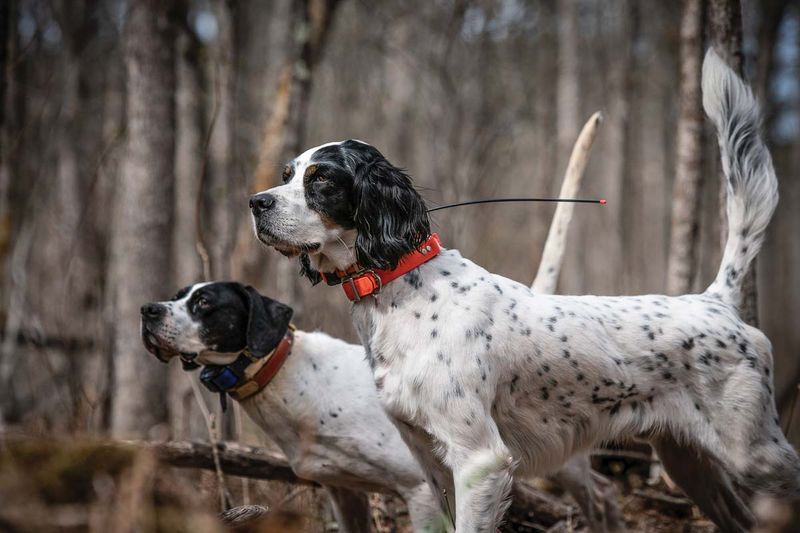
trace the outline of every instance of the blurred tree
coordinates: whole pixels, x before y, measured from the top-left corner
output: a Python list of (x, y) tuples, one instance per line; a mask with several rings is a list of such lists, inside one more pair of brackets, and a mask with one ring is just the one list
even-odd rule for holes
[[(250, 192), (254, 193), (274, 186), (285, 162), (302, 151), (314, 73), (331, 27), (339, 0), (304, 0), (292, 2), (289, 17), (291, 27), (289, 53), (278, 81), (278, 90), (273, 102), (271, 112), (265, 127), (258, 165), (250, 183)], [(292, 261), (279, 260), (273, 265), (274, 269), (266, 269), (262, 263), (265, 259), (260, 247), (253, 237), (249, 223), (240, 228), (234, 259), (234, 272), (237, 279), (253, 284), (263, 283), (265, 271), (283, 280), (278, 286), (279, 293), (274, 296), (284, 301), (298, 302), (295, 306), (296, 313), (302, 310), (302, 305), (296, 297), (295, 289), (298, 282), (296, 273), (297, 265)], [(272, 253), (270, 260), (278, 259)]]
[[(744, 67), (742, 43), (742, 32), (741, 5), (740, 0), (709, 0), (709, 28), (712, 44), (726, 61), (740, 76), (744, 76)], [(757, 259), (755, 259), (744, 279), (740, 309), (743, 318), (749, 325), (758, 326), (758, 303), (755, 276), (757, 265)], [(727, 238), (726, 189), (725, 180), (721, 180), (720, 191), (720, 205), (721, 235), (720, 246), (722, 249)]]
[(203, 211), (206, 215), (199, 227), (203, 243), (207, 249), (208, 264), (205, 275), (210, 279), (229, 279), (231, 275), (231, 260), (236, 234), (236, 221), (242, 218), (236, 215), (247, 208), (246, 199), (235, 197), (237, 179), (235, 166), (236, 150), (234, 139), (235, 125), (235, 70), (237, 62), (236, 39), (234, 32), (235, 3), (228, 0), (214, 0), (212, 4), (217, 23), (217, 35), (211, 46), (212, 61), (210, 67), (212, 110), (208, 165), (203, 176), (202, 194), (205, 207)]
[[(189, 22), (189, 2), (180, 2), (180, 11), (175, 19), (180, 21), (176, 42), (176, 104), (174, 213), (172, 260), (174, 287), (183, 287), (203, 279), (202, 264), (197, 250), (201, 176), (204, 170), (205, 99), (204, 94), (206, 80), (203, 74), (204, 45)], [(189, 380), (196, 377), (187, 375), (180, 365), (172, 364), (169, 369), (169, 415), (173, 438), (203, 438), (207, 436), (206, 426), (195, 400)]]
[(754, 85), (754, 89), (760, 99), (765, 127), (764, 133), (769, 141), (772, 129), (771, 125), (775, 117), (775, 111), (772, 100), (769, 96), (769, 83), (774, 69), (775, 48), (780, 24), (783, 19), (791, 0), (762, 0), (758, 3), (760, 7), (760, 18), (757, 36), (758, 42), (756, 79)]
[[(580, 112), (580, 77), (579, 36), (578, 21), (580, 0), (560, 0), (557, 4), (556, 20), (558, 25), (557, 49), (558, 67), (556, 85), (556, 132), (557, 142), (556, 147), (557, 175), (562, 175), (566, 167), (571, 149), (579, 133), (581, 117)], [(565, 269), (562, 284), (569, 286), (571, 291), (578, 293), (586, 292), (583, 277), (574, 269)], [(584, 265), (583, 246), (567, 248), (574, 251), (570, 260)], [(580, 237), (580, 229), (574, 232)]]
[(138, 324), (139, 306), (146, 301), (162, 297), (173, 289), (170, 277), (171, 228), (173, 205), (175, 112), (174, 25), (170, 19), (173, 1), (143, 0), (132, 4), (126, 14), (125, 31), (125, 60), (128, 84), (127, 103), (127, 149), (122, 175), (117, 185), (116, 202), (109, 281), (115, 292), (113, 297), (114, 325), (114, 392), (111, 423), (112, 432), (118, 436), (142, 436), (167, 419), (166, 405), (162, 398), (167, 386), (166, 370), (159, 362), (143, 353)]
[(680, 90), (675, 179), (673, 186), (671, 227), (666, 288), (668, 294), (684, 294), (691, 291), (697, 268), (697, 253), (703, 144), (702, 146), (703, 118), (700, 75), (703, 55), (703, 19), (705, 6), (703, 0), (684, 0), (680, 35)]
[[(18, 33), (17, 29), (18, 5), (17, 0), (8, 0), (0, 3), (0, 204), (0, 259), (3, 265), (1, 272), (6, 266), (5, 260), (11, 245), (12, 223), (10, 208), (10, 199), (12, 174), (19, 151), (17, 147), (20, 141), (20, 123), (22, 111), (19, 97), (20, 93), (18, 72), (20, 64), (18, 56)], [(4, 286), (0, 290), (0, 295), (5, 295)]]

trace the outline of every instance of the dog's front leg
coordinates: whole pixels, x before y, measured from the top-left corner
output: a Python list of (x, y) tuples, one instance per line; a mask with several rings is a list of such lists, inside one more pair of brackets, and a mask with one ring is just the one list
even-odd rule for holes
[[(452, 473), (439, 459), (434, 452), (435, 444), (431, 436), (423, 430), (390, 416), (405, 443), (424, 472), (429, 490), (419, 494), (410, 495), (406, 498), (414, 531), (428, 533), (452, 532), (454, 528), (455, 494)], [(430, 495), (432, 492), (438, 504), (432, 508), (428, 502), (419, 499)]]
[(485, 532), (494, 533), (499, 525), (510, 503), (510, 493), (515, 462), (501, 438), (493, 420), (487, 416), (460, 427), (455, 431), (450, 427), (449, 435), (457, 437), (447, 443), (447, 462), (453, 470), (456, 494), (456, 531), (460, 533)]
[(326, 485), (324, 487), (329, 496), (332, 503), (334, 514), (339, 526), (339, 531), (346, 533), (370, 533), (371, 529), (370, 525), (371, 521), (370, 510), (367, 496), (365, 493), (339, 487), (335, 487)]

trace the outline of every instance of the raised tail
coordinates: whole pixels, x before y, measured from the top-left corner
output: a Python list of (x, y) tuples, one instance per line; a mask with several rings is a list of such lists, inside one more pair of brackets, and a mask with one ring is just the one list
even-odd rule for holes
[(728, 231), (727, 241), (717, 277), (705, 292), (718, 297), (730, 305), (738, 306), (741, 300), (741, 290), (744, 277), (762, 245), (764, 232), (772, 216), (778, 201), (777, 180), (770, 155), (760, 136), (760, 119), (758, 105), (750, 89), (725, 63), (713, 50), (709, 48), (704, 60), (702, 74), (703, 105), (706, 113), (717, 129), (723, 171), (726, 179)]
[[(575, 205), (571, 203), (558, 203), (549, 230), (536, 276), (531, 287), (534, 292), (540, 294), (553, 294), (556, 289), (566, 247), (566, 240)], [(584, 126), (573, 148), (559, 195), (560, 198), (572, 198), (576, 196), (581, 184), (591, 148), (596, 134), (597, 129), (602, 120), (601, 112), (595, 112)]]

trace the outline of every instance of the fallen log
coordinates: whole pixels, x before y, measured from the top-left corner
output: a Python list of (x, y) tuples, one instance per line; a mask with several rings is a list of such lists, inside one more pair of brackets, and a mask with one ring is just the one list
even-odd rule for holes
[[(58, 464), (72, 472), (69, 484), (57, 483), (66, 493), (63, 498), (79, 501), (91, 495), (95, 470), (118, 473), (136, 462), (136, 457), (149, 453), (160, 463), (177, 467), (216, 470), (211, 444), (203, 441), (169, 441), (165, 442), (100, 440), (88, 439), (59, 440), (16, 433), (0, 434), (0, 464), (17, 464), (24, 472), (43, 464)], [(577, 508), (523, 481), (517, 481), (513, 489), (512, 502), (503, 532), (522, 532), (543, 531), (571, 517), (578, 517)], [(216, 446), (221, 469), (227, 475), (316, 486), (315, 482), (297, 477), (282, 454), (256, 447), (230, 442), (218, 442)], [(260, 519), (257, 507), (239, 509), (223, 520), (246, 523)], [(58, 457), (57, 461), (43, 461), (44, 457)], [(80, 471), (80, 479), (73, 477)], [(57, 478), (62, 478), (61, 474), (53, 474)]]
[[(261, 448), (229, 442), (218, 442), (217, 446), (221, 467), (225, 474), (248, 478), (279, 481), (302, 484), (315, 484), (314, 482), (297, 477), (284, 456)], [(176, 467), (215, 470), (211, 446), (209, 442), (185, 441), (152, 442), (134, 441), (127, 441), (122, 444), (141, 446), (151, 450), (160, 461)]]
[[(534, 531), (557, 524), (570, 516), (576, 517), (578, 513), (577, 508), (568, 505), (548, 493), (535, 488), (525, 481), (517, 481), (513, 489), (511, 506), (504, 531)], [(220, 442), (217, 447), (222, 470), (225, 474), (257, 479), (276, 480), (294, 483), (311, 484), (316, 483), (297, 477), (293, 472), (284, 456), (260, 448), (228, 442)], [(214, 465), (210, 443), (204, 442), (192, 442), (175, 441), (162, 443), (136, 442), (131, 443), (150, 449), (159, 460), (172, 466), (207, 469), (214, 470)]]

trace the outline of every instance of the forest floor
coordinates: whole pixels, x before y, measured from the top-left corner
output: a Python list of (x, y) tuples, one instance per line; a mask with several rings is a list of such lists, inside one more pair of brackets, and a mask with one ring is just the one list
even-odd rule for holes
[[(321, 533), (337, 530), (320, 490), (312, 486), (250, 480), (245, 487), (240, 478), (228, 476), (226, 481), (233, 503), (248, 501), (273, 509), (255, 521), (237, 526), (223, 525), (218, 516), (220, 501), (215, 472), (172, 467), (159, 462), (150, 451), (129, 446), (109, 447), (108, 442), (88, 439), (15, 439), (0, 439), (0, 532), (127, 531), (134, 523), (139, 531), (216, 533), (225, 531), (280, 532), (306, 531)], [(595, 464), (614, 480), (620, 495), (619, 501), (629, 532), (668, 532), (703, 533), (716, 530), (679, 491), (669, 489), (662, 480), (654, 486), (645, 483), (647, 462), (605, 458)], [(537, 481), (532, 486), (552, 497), (557, 509), (543, 521), (543, 514), (533, 509), (528, 517), (511, 516), (503, 531), (526, 532), (582, 532), (587, 530), (579, 512), (570, 498), (549, 481)], [(402, 502), (395, 498), (373, 495), (373, 530), (378, 533), (411, 531)]]

